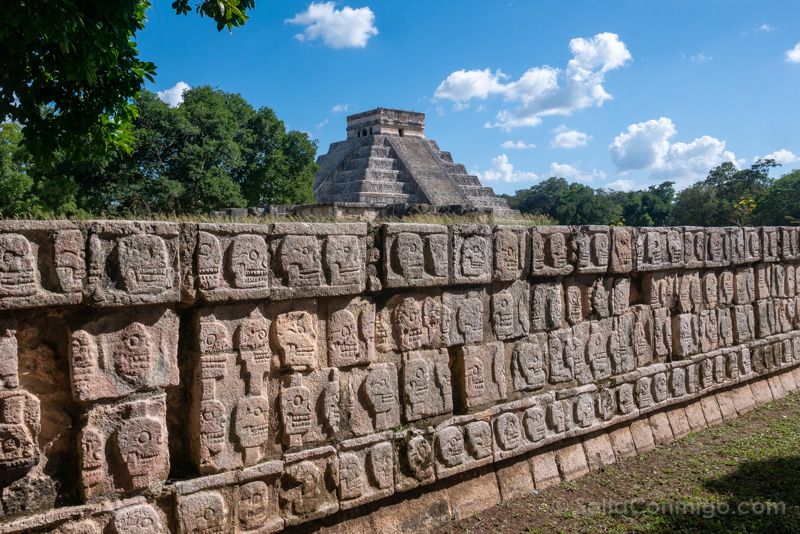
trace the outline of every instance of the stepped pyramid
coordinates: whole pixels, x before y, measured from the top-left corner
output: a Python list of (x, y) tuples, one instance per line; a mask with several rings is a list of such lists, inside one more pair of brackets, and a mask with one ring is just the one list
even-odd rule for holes
[(360, 203), (368, 206), (379, 207), (395, 204), (429, 204), (435, 206), (464, 206), (492, 211), (495, 215), (511, 215), (519, 213), (509, 208), (506, 199), (497, 197), (491, 188), (482, 186), (477, 176), (470, 175), (463, 164), (454, 163), (450, 153), (441, 150), (436, 142), (424, 137), (425, 114), (394, 109), (379, 108), (347, 117), (347, 139), (330, 145), (328, 153), (318, 158), (319, 170), (315, 176), (314, 193), (319, 203)]

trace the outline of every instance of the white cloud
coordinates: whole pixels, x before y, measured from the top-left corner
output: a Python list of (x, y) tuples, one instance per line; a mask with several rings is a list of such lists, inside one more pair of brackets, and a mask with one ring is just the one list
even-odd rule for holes
[(286, 23), (305, 26), (303, 33), (296, 34), (295, 38), (302, 42), (313, 41), (320, 39), (328, 46), (332, 48), (364, 48), (371, 37), (377, 35), (378, 31), (374, 24), (375, 18), (373, 11), (369, 7), (355, 8), (345, 6), (341, 9), (335, 9), (335, 3), (331, 1), (318, 3), (312, 2), (304, 12), (296, 14), (292, 19), (286, 19)]
[(536, 145), (519, 140), (515, 141), (511, 140), (507, 140), (501, 144), (501, 148), (512, 150), (520, 150), (535, 149)]
[(551, 147), (558, 148), (570, 149), (585, 146), (592, 138), (592, 136), (580, 131), (570, 129), (563, 125), (555, 130), (556, 134), (551, 142)]
[(582, 171), (579, 167), (571, 164), (552, 162), (550, 165), (549, 172), (550, 176), (561, 177), (577, 181), (588, 182), (594, 181), (596, 179), (602, 179), (606, 177), (606, 174), (602, 171), (594, 169), (587, 172)]
[(756, 161), (763, 159), (773, 159), (777, 163), (784, 165), (792, 163), (800, 160), (800, 157), (799, 157), (790, 151), (786, 149), (780, 149), (772, 153), (762, 156), (758, 156), (753, 160)]
[(713, 60), (713, 57), (705, 55), (702, 51), (689, 57), (688, 60), (693, 63), (702, 64)]
[(327, 118), (322, 121), (316, 124), (315, 127), (318, 131), (319, 130), (326, 126), (329, 122), (328, 118)]
[(793, 48), (785, 53), (786, 59), (787, 62), (800, 64), (800, 42), (798, 42)]
[(619, 179), (609, 183), (605, 187), (609, 189), (626, 192), (634, 190), (635, 185), (632, 180), (623, 179)]
[(506, 81), (508, 77), (499, 70), (461, 70), (451, 73), (436, 89), (434, 98), (453, 100), (458, 108), (463, 109), (471, 99), (484, 100), (491, 96), (502, 96), (506, 101), (515, 103), (516, 107), (499, 111), (494, 123), (487, 123), (486, 127), (499, 127), (506, 130), (522, 126), (534, 126), (540, 124), (543, 116), (558, 115), (567, 116), (579, 110), (600, 105), (612, 98), (603, 86), (606, 73), (624, 66), (632, 57), (625, 45), (615, 33), (600, 33), (589, 39), (577, 38), (570, 41), (569, 47), (573, 57), (564, 69), (547, 66), (531, 67), (517, 81)]
[(671, 143), (671, 138), (678, 132), (670, 118), (662, 117), (631, 125), (617, 136), (609, 147), (611, 157), (617, 168), (623, 172), (638, 170), (648, 170), (652, 179), (668, 179), (676, 182), (681, 187), (706, 176), (709, 170), (721, 163), (728, 161), (738, 164), (734, 153), (726, 149), (725, 142), (707, 135), (699, 137), (688, 143), (682, 142)]
[(331, 112), (334, 113), (343, 113), (347, 112), (349, 108), (349, 104), (337, 104), (332, 107)]
[(767, 33), (775, 31), (776, 29), (775, 27), (767, 23), (764, 23), (756, 27), (756, 31), (761, 32)]
[(175, 107), (179, 105), (183, 102), (183, 92), (192, 88), (189, 85), (183, 81), (179, 81), (172, 87), (163, 91), (158, 91), (157, 96), (171, 107)]
[(478, 172), (477, 175), (482, 180), (491, 181), (514, 182), (532, 181), (538, 178), (537, 174), (530, 172), (524, 172), (515, 170), (513, 164), (510, 163), (506, 154), (502, 154), (492, 159), (492, 168), (483, 172)]

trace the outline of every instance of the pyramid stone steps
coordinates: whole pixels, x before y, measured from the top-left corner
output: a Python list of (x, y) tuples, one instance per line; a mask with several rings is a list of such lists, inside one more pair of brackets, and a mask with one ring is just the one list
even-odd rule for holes
[(359, 148), (357, 153), (359, 157), (373, 157), (384, 158), (389, 157), (389, 147), (382, 145), (368, 145)]

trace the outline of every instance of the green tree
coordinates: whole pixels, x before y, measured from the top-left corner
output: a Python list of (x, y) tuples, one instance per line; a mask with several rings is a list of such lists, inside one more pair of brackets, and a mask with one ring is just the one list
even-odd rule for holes
[(671, 224), (673, 205), (675, 194), (674, 183), (668, 181), (658, 185), (651, 186), (645, 190), (620, 193), (619, 203), (623, 206), (623, 219), (626, 225), (633, 226), (665, 226)]
[[(153, 80), (155, 65), (139, 58), (135, 34), (144, 27), (149, 0), (27, 0), (14, 6), (4, 5), (0, 39), (0, 121), (14, 120), (22, 125), (26, 144), (33, 158), (41, 164), (56, 162), (60, 154), (73, 160), (104, 153), (113, 148), (131, 149), (133, 141), (131, 123), (138, 113), (133, 100), (146, 80)], [(215, 21), (218, 30), (240, 26), (247, 20), (247, 12), (254, 7), (254, 0), (199, 0), (194, 4), (198, 13)], [(191, 11), (190, 0), (176, 0), (171, 4), (176, 13), (185, 14)]]
[(756, 215), (759, 221), (763, 224), (773, 225), (800, 224), (800, 169), (796, 169), (775, 180), (756, 208)]
[(21, 125), (11, 122), (0, 123), (0, 217), (10, 217), (30, 215), (37, 212), (37, 199), (32, 196), (33, 180), (26, 171), (29, 166), (29, 156), (22, 143)]

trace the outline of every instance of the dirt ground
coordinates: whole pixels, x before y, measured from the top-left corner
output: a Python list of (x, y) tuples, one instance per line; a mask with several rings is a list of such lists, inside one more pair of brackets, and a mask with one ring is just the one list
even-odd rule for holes
[(626, 460), (577, 480), (506, 502), (473, 517), (447, 525), (438, 533), (495, 533), (652, 532), (656, 533), (711, 532), (800, 533), (800, 395), (794, 394), (786, 398), (767, 404), (744, 416), (712, 428), (690, 434), (671, 444)]

